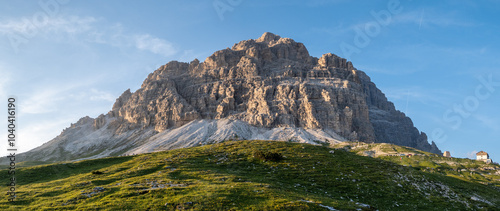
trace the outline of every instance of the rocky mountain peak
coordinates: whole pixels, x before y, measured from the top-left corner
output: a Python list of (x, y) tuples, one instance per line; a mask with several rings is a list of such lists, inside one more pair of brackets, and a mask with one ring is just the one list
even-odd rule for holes
[[(201, 63), (197, 60), (187, 63), (172, 61), (161, 67), (146, 79), (141, 89), (131, 96), (129, 102), (115, 112), (134, 124), (150, 125), (160, 132), (172, 127), (178, 127), (196, 119), (237, 119), (258, 127), (298, 127), (316, 129), (331, 129), (347, 139), (371, 142), (396, 142), (430, 151), (432, 147), (427, 142), (427, 136), (416, 129), (410, 119), (398, 111), (394, 107), (364, 72), (358, 70), (347, 60), (331, 53), (326, 53), (319, 58), (311, 57), (304, 45), (289, 38), (283, 38), (267, 31), (260, 38), (241, 41), (232, 47), (217, 51)], [(396, 136), (392, 130), (396, 128), (408, 128), (402, 136)], [(122, 98), (127, 99), (128, 93)]]
[[(327, 53), (318, 58), (310, 56), (306, 48), (302, 43), (267, 32), (259, 38), (241, 41), (232, 47), (217, 51), (202, 62), (196, 59), (189, 63), (174, 61), (169, 62), (147, 76), (140, 89), (134, 92), (127, 90), (116, 100), (111, 111), (94, 119), (85, 118), (66, 130), (52, 141), (57, 145), (49, 144), (38, 150), (56, 150), (64, 144), (84, 147), (96, 154), (99, 148), (112, 146), (121, 152), (126, 151), (137, 153), (191, 146), (238, 137), (244, 139), (295, 140), (312, 143), (345, 141), (384, 142), (413, 147), (427, 151), (441, 153), (436, 145), (427, 143), (427, 136), (414, 127), (411, 119), (394, 107), (364, 72), (356, 69), (351, 62), (332, 53)], [(90, 148), (82, 143), (93, 145)]]
[(227, 67), (239, 65), (248, 66), (255, 66), (256, 69), (267, 62), (275, 62), (279, 60), (297, 61), (305, 63), (312, 64), (316, 61), (314, 58), (309, 56), (309, 54), (306, 48), (302, 43), (298, 43), (289, 38), (281, 38), (280, 36), (267, 32), (257, 39), (245, 40), (235, 44), (232, 48), (229, 48), (215, 52), (215, 53), (207, 58), (204, 62), (205, 68), (210, 68)]
[(269, 44), (267, 45), (273, 44), (270, 42), (275, 42), (279, 40), (281, 37), (279, 35), (275, 35), (275, 34), (269, 32), (265, 32), (261, 37), (256, 40), (256, 42), (263, 42)]

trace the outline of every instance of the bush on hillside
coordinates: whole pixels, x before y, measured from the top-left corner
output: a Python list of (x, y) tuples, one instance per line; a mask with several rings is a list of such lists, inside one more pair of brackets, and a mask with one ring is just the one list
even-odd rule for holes
[(254, 152), (254, 157), (259, 159), (262, 160), (267, 161), (271, 161), (276, 162), (282, 160), (283, 158), (282, 154), (277, 152), (266, 152), (259, 150)]
[(103, 172), (96, 170), (95, 170), (90, 173), (97, 175), (103, 174)]

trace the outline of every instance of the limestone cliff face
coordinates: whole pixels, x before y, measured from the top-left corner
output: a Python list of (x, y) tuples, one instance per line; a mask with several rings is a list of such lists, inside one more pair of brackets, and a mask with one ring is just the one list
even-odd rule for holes
[(270, 128), (277, 127), (298, 127), (314, 129), (331, 128), (340, 135), (349, 139), (372, 142), (376, 139), (369, 117), (369, 109), (358, 73), (349, 62), (332, 54), (325, 54), (319, 59), (310, 56), (304, 45), (287, 38), (283, 38), (266, 32), (260, 39), (243, 41), (234, 45), (231, 49), (226, 49), (216, 52), (201, 63), (197, 59), (189, 63), (170, 62), (149, 75), (139, 90), (132, 94), (127, 90), (117, 101), (113, 107), (112, 115), (144, 128), (152, 126), (159, 132), (174, 127), (178, 127), (197, 119), (235, 119), (244, 121), (254, 126)]
[(144, 82), (141, 88), (132, 94), (128, 89), (117, 100), (111, 112), (112, 116), (142, 128), (152, 127), (159, 132), (172, 128), (178, 127), (197, 119), (232, 119), (241, 120), (254, 126), (270, 128), (277, 127), (298, 127), (312, 129), (330, 129), (349, 140), (371, 142), (386, 142), (419, 148), (426, 151), (439, 152), (436, 146), (428, 144), (426, 136), (415, 128), (409, 118), (395, 109), (393, 105), (375, 85), (365, 73), (353, 67), (352, 63), (331, 53), (325, 54), (320, 58), (310, 56), (305, 46), (301, 43), (266, 32), (259, 39), (242, 41), (229, 48), (215, 52), (203, 62), (197, 60), (187, 63), (172, 61), (150, 74)]
[(146, 152), (205, 144), (235, 136), (248, 139), (255, 138), (259, 139), (290, 140), (296, 139), (313, 143), (320, 141), (332, 142), (345, 140), (371, 142), (384, 142), (413, 147), (430, 152), (441, 153), (436, 145), (428, 143), (426, 135), (415, 128), (411, 120), (395, 108), (364, 72), (356, 69), (351, 62), (330, 53), (325, 54), (318, 58), (310, 56), (305, 46), (301, 43), (266, 32), (260, 38), (242, 41), (229, 48), (218, 51), (201, 62), (196, 59), (189, 63), (172, 61), (162, 66), (147, 77), (140, 88), (133, 93), (128, 89), (117, 99), (111, 111), (94, 119), (86, 117), (64, 130), (60, 135), (49, 142), (27, 153), (19, 155), (26, 160), (61, 160), (102, 157), (104, 156)]

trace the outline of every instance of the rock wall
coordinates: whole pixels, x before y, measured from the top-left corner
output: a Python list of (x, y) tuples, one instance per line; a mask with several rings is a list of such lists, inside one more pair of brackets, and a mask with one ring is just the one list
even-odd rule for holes
[[(331, 53), (325, 54), (318, 58), (310, 56), (305, 46), (301, 43), (266, 32), (259, 39), (242, 41), (229, 48), (215, 52), (203, 62), (196, 59), (189, 63), (172, 61), (162, 66), (147, 77), (140, 88), (133, 93), (128, 89), (116, 100), (111, 111), (96, 118), (84, 117), (47, 143), (19, 156), (23, 160), (39, 160), (54, 161), (95, 158), (133, 152), (147, 152), (162, 149), (170, 149), (176, 146), (192, 146), (236, 135), (260, 138), (258, 130), (249, 128), (259, 128), (268, 133), (266, 137), (273, 137), (280, 141), (283, 137), (301, 136), (306, 142), (327, 141), (343, 140), (392, 143), (441, 154), (436, 145), (428, 143), (426, 134), (418, 131), (409, 118), (395, 108), (364, 72), (356, 69), (350, 62)], [(219, 134), (214, 137), (191, 137), (197, 134)], [(190, 131), (179, 131), (186, 127)], [(342, 138), (336, 138), (339, 134)]]
[(229, 48), (215, 52), (203, 62), (197, 60), (187, 63), (171, 61), (148, 76), (139, 90), (132, 94), (128, 90), (119, 97), (113, 107), (112, 114), (140, 127), (152, 127), (159, 132), (174, 127), (178, 127), (197, 119), (232, 119), (241, 120), (258, 127), (299, 127), (313, 129), (331, 128), (340, 135), (350, 140), (369, 142), (386, 142), (419, 148), (427, 151), (438, 152), (437, 147), (428, 144), (425, 134), (418, 131), (409, 118), (395, 109), (393, 105), (375, 85), (365, 73), (354, 68), (352, 63), (331, 53), (325, 54), (321, 58), (311, 57), (303, 44), (267, 32), (257, 39), (242, 41)]

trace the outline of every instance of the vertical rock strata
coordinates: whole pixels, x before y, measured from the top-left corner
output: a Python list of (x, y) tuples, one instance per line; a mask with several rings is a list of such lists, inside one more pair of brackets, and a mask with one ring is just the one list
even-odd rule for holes
[(413, 147), (432, 152), (439, 152), (436, 146), (428, 144), (426, 135), (418, 131), (408, 117), (396, 110), (394, 106), (376, 86), (365, 73), (353, 67), (352, 63), (331, 53), (325, 54), (318, 58), (310, 56), (305, 46), (301, 43), (266, 32), (260, 38), (242, 41), (229, 48), (215, 52), (203, 62), (197, 60), (187, 63), (171, 61), (149, 75), (139, 90), (132, 94), (127, 90), (117, 100), (110, 114), (114, 117), (122, 118), (136, 127), (153, 127), (158, 133), (169, 128), (178, 127), (197, 119), (232, 119), (241, 120), (254, 126), (270, 128), (277, 127), (298, 127), (316, 129), (330, 128), (348, 140), (370, 142), (386, 142)]
[[(425, 133), (420, 133), (413, 125), (412, 121), (396, 108), (375, 85), (365, 73), (353, 67), (352, 63), (331, 53), (325, 54), (318, 58), (310, 56), (305, 46), (301, 43), (269, 33), (264, 33), (260, 38), (242, 41), (229, 48), (216, 52), (201, 62), (196, 59), (189, 63), (172, 61), (162, 66), (147, 77), (139, 89), (133, 93), (128, 89), (117, 99), (110, 112), (94, 119), (86, 116), (65, 130), (58, 136), (45, 144), (19, 156), (24, 160), (69, 160), (101, 157), (131, 153), (136, 153), (198, 145), (240, 134), (252, 134), (252, 138), (291, 139), (299, 135), (301, 140), (328, 136), (338, 141), (343, 138), (353, 141), (392, 143), (441, 154), (435, 143), (429, 144)], [(260, 128), (268, 131), (263, 137), (256, 131)], [(326, 140), (306, 140), (312, 143)], [(312, 131), (317, 135), (306, 134)], [(178, 131), (184, 128), (189, 131)]]

